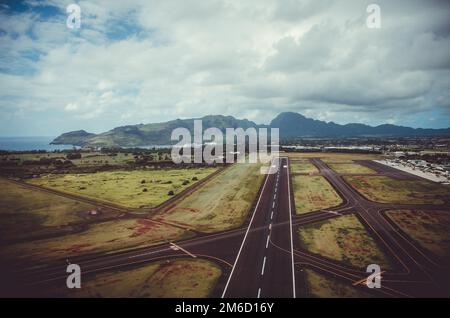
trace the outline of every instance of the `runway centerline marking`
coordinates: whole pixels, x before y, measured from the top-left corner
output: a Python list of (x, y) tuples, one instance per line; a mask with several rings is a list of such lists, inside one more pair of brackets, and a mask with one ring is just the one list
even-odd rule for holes
[(264, 256), (262, 268), (261, 273), (261, 275), (264, 275), (265, 266), (266, 262), (266, 256)]
[(269, 178), (269, 175), (267, 175), (264, 184), (253, 213), (252, 217), (248, 226), (242, 242), (236, 258), (231, 271), (230, 276), (229, 276), (223, 292), (221, 297), (224, 298), (228, 287), (234, 272), (237, 263), (240, 255), (241, 253), (250, 229), (253, 222), (254, 217), (259, 206), (260, 201), (265, 189), (267, 182)]
[(268, 246), (270, 238), (270, 233), (267, 237), (266, 244), (266, 248), (267, 250)]
[(257, 298), (260, 298), (261, 290), (261, 288), (258, 289)]

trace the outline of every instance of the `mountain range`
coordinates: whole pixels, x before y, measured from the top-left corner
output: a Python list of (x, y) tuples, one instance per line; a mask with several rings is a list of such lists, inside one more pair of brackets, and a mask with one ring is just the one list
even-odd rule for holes
[(215, 115), (209, 115), (201, 118), (179, 119), (158, 123), (130, 125), (118, 127), (103, 133), (95, 134), (81, 130), (64, 133), (53, 140), (50, 144), (68, 144), (76, 146), (99, 147), (139, 147), (153, 145), (169, 145), (174, 143), (170, 139), (173, 129), (181, 127), (189, 129), (192, 134), (195, 119), (201, 119), (204, 130), (211, 127), (216, 127), (225, 132), (226, 128), (241, 128), (246, 129), (251, 127), (258, 128), (279, 128), (281, 139), (306, 138), (341, 138), (364, 137), (402, 137), (425, 136), (450, 136), (450, 128), (440, 129), (431, 129), (413, 128), (388, 124), (376, 126), (354, 123), (344, 125), (312, 119), (295, 112), (283, 112), (273, 119), (269, 125), (260, 125), (246, 119), (237, 119), (231, 116)]

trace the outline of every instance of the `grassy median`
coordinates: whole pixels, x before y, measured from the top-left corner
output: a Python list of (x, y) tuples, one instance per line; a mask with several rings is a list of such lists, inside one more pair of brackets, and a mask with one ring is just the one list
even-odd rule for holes
[(10, 245), (2, 249), (0, 253), (0, 258), (14, 260), (21, 259), (42, 261), (43, 260), (65, 258), (90, 253), (123, 250), (134, 247), (143, 247), (155, 245), (159, 243), (163, 243), (169, 240), (175, 240), (192, 236), (193, 234), (183, 229), (176, 227), (158, 223), (147, 219), (129, 219), (125, 220), (118, 220), (105, 222), (91, 225), (87, 230), (79, 233), (65, 235), (57, 238), (31, 241), (29, 242)]
[(82, 288), (78, 290), (69, 290), (66, 288), (57, 288), (54, 290), (50, 290), (49, 294), (61, 295), (61, 293), (68, 297), (118, 297), (161, 298), (204, 298), (210, 296), (214, 289), (216, 284), (222, 273), (221, 268), (212, 262), (202, 259), (174, 259), (154, 262), (137, 268), (98, 274), (94, 277), (88, 278), (82, 282)]
[(218, 168), (191, 168), (187, 169), (136, 170), (130, 171), (109, 171), (93, 173), (77, 174), (52, 174), (42, 177), (29, 180), (29, 183), (65, 192), (107, 202), (111, 202), (122, 206), (134, 208), (149, 207), (157, 206), (183, 190), (214, 172)]
[(384, 176), (345, 176), (345, 180), (354, 188), (368, 199), (374, 201), (383, 203), (414, 204), (443, 204), (445, 199), (450, 198), (450, 188), (429, 181), (411, 180), (399, 180)]
[(334, 278), (329, 277), (318, 273), (312, 270), (305, 270), (305, 272), (308, 296), (314, 298), (368, 298), (373, 296), (351, 285), (351, 283), (346, 284)]
[(365, 269), (370, 264), (379, 264), (383, 270), (391, 268), (389, 261), (363, 226), (355, 215), (350, 214), (300, 227), (298, 230), (298, 234), (302, 248), (337, 261), (341, 261), (351, 266)]
[(319, 158), (323, 161), (327, 163), (334, 163), (332, 162), (341, 163), (353, 163), (353, 160), (373, 160), (380, 159), (382, 156), (375, 154), (364, 154), (350, 153), (314, 152), (287, 152), (286, 155), (292, 160), (298, 159), (313, 158)]
[(299, 214), (334, 207), (342, 203), (343, 201), (330, 184), (323, 176), (310, 176), (296, 175), (292, 177), (296, 214)]
[(329, 163), (328, 166), (336, 172), (340, 174), (374, 174), (377, 172), (375, 171), (362, 165), (354, 163)]
[(316, 168), (314, 164), (313, 164), (307, 160), (291, 160), (290, 163), (290, 172), (292, 173), (309, 174), (318, 173), (318, 169)]
[(76, 224), (81, 224), (87, 221), (96, 220), (117, 216), (118, 212), (103, 209), (94, 215), (90, 212), (95, 208), (91, 205), (87, 204), (55, 195), (35, 190), (29, 189), (24, 186), (0, 178), (0, 185), (2, 193), (0, 197), (0, 238), (3, 240), (11, 240), (24, 239), (38, 235), (43, 235), (58, 232), (64, 232), (61, 227)]
[(203, 232), (210, 233), (237, 227), (243, 223), (247, 216), (263, 181), (265, 176), (260, 173), (260, 169), (261, 165), (246, 163), (244, 164), (235, 164), (229, 167), (203, 184), (197, 189), (176, 203), (173, 207), (161, 212), (155, 216), (156, 219), (166, 221), (188, 227)]
[(434, 211), (412, 210), (393, 210), (387, 212), (387, 216), (401, 229), (409, 236), (420, 244), (421, 246), (447, 261), (450, 261), (450, 215), (448, 211)]

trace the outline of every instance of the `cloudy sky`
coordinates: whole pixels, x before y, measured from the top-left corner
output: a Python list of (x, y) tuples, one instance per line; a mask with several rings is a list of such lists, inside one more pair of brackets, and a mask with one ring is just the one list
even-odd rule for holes
[[(361, 122), (373, 125), (391, 123), (419, 127), (441, 128), (450, 126), (450, 2), (425, 0), (386, 1), (268, 0), (162, 0), (91, 1), (30, 0), (25, 2), (0, 0), (0, 136), (40, 135), (54, 136), (66, 131), (82, 129), (99, 133), (121, 125), (163, 121), (178, 118), (200, 117), (209, 114), (225, 114), (266, 124), (281, 111), (296, 111), (313, 118), (340, 123)], [(68, 29), (66, 6), (75, 2), (81, 7), (81, 29)], [(376, 2), (381, 7), (381, 29), (367, 28), (367, 5)]]

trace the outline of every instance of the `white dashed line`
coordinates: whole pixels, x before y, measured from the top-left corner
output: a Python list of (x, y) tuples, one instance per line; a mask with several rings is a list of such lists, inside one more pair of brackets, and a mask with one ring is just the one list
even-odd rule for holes
[(267, 250), (268, 246), (270, 238), (270, 233), (267, 237), (266, 244), (266, 248)]
[(273, 219), (273, 215), (274, 211), (272, 209), (271, 216), (271, 221)]
[(262, 190), (259, 197), (251, 218), (245, 234), (243, 239), (239, 250), (232, 268), (231, 272), (221, 296), (221, 298), (224, 298), (226, 294), (227, 290), (228, 287), (233, 276), (234, 271), (237, 263), (238, 261), (247, 237), (253, 222), (254, 217), (259, 206), (260, 201), (266, 187), (267, 181), (269, 180), (268, 176), (266, 176)]
[(265, 266), (266, 260), (266, 255), (263, 260), (262, 271), (261, 270), (261, 275), (264, 275)]
[(270, 223), (269, 225), (269, 229), (270, 231), (272, 227), (272, 223)]
[(261, 288), (258, 289), (257, 298), (260, 298), (261, 290)]

